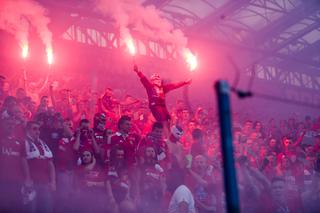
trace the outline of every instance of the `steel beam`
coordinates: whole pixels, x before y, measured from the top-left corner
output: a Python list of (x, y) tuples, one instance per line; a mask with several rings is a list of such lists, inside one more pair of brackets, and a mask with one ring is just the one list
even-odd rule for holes
[(305, 1), (302, 5), (298, 6), (289, 12), (289, 14), (285, 15), (277, 20), (271, 23), (261, 30), (256, 34), (255, 34), (251, 36), (253, 37), (249, 38), (254, 40), (256, 45), (260, 45), (264, 43), (264, 42), (273, 38), (289, 27), (298, 22), (302, 19), (308, 16), (318, 10), (319, 10), (320, 6), (319, 5), (319, 1), (315, 0), (307, 0), (309, 1)]
[(186, 30), (189, 31), (196, 31), (203, 27), (207, 27), (210, 23), (216, 24), (222, 20), (226, 16), (227, 16), (243, 6), (250, 2), (250, 0), (235, 0), (237, 1), (232, 0), (230, 1), (229, 1), (225, 4), (216, 10), (211, 13), (211, 14), (204, 18), (196, 24), (191, 26)]

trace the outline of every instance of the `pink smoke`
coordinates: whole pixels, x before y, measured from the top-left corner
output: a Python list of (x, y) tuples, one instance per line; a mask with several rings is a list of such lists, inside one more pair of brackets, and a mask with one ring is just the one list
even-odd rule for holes
[(18, 41), (21, 48), (25, 48), (28, 44), (28, 38), (29, 24), (35, 27), (42, 41), (47, 49), (52, 49), (52, 34), (48, 28), (50, 20), (46, 15), (46, 9), (36, 2), (32, 0), (0, 0), (0, 28), (14, 35)]
[(173, 44), (179, 48), (186, 47), (187, 43), (187, 39), (184, 35), (182, 31), (174, 28), (174, 27), (168, 20), (164, 18), (164, 14), (153, 6), (148, 6), (144, 7), (139, 0), (96, 0), (96, 9), (103, 14), (112, 18), (115, 20), (117, 26), (121, 29), (120, 33), (123, 40), (126, 36), (121, 34), (121, 31), (129, 32), (128, 28), (133, 29), (143, 35), (152, 39), (167, 42)]

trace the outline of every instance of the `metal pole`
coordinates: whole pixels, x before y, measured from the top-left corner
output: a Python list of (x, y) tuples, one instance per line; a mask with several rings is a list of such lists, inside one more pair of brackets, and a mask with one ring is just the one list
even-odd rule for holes
[(232, 213), (236, 213), (240, 212), (240, 208), (239, 201), (237, 184), (233, 153), (232, 138), (231, 112), (230, 105), (230, 87), (226, 81), (221, 80), (215, 83), (215, 88), (217, 96), (220, 123), (221, 143), (222, 152), (223, 160), (224, 178), (224, 182), (226, 198), (227, 212)]

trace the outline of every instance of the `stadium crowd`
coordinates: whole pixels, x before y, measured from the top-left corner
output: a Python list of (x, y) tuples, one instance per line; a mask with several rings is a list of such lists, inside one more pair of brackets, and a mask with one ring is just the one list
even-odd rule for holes
[[(43, 92), (39, 93), (40, 98), (33, 98), (35, 94), (22, 88), (11, 88), (5, 77), (0, 76), (0, 148), (0, 212), (143, 212), (167, 212), (171, 213), (180, 212), (225, 212), (225, 207), (218, 122), (213, 108), (199, 107), (195, 110), (190, 109), (184, 101), (177, 101), (175, 106), (169, 110), (171, 118), (170, 128), (155, 120), (150, 111), (146, 102), (127, 95), (123, 101), (118, 101), (110, 88), (102, 94), (86, 91), (73, 91), (66, 89), (58, 89), (52, 84)], [(241, 212), (275, 212), (279, 213), (304, 212), (319, 212), (320, 206), (320, 118), (306, 116), (302, 121), (294, 117), (283, 120), (272, 118), (266, 123), (246, 117), (240, 113), (233, 113), (233, 141), (241, 208)]]

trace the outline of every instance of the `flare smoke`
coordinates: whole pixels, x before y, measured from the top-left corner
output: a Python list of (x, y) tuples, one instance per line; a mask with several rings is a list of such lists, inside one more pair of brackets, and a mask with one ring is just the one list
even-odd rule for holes
[(174, 29), (174, 27), (168, 20), (164, 18), (164, 14), (153, 6), (148, 6), (144, 7), (139, 0), (96, 0), (96, 9), (106, 16), (109, 16), (114, 19), (118, 27), (121, 29), (120, 32), (122, 38), (125, 39), (126, 37), (123, 32), (129, 32), (128, 27), (132, 28), (141, 34), (150, 38), (167, 42), (171, 43), (180, 48), (186, 47), (187, 43), (187, 39), (184, 35), (181, 30)]
[(12, 34), (14, 34), (19, 43), (21, 47), (28, 46), (28, 38), (29, 24), (33, 26), (37, 31), (42, 41), (47, 49), (52, 49), (52, 34), (48, 28), (50, 20), (46, 15), (46, 9), (36, 2), (32, 0), (0, 0), (0, 28)]

